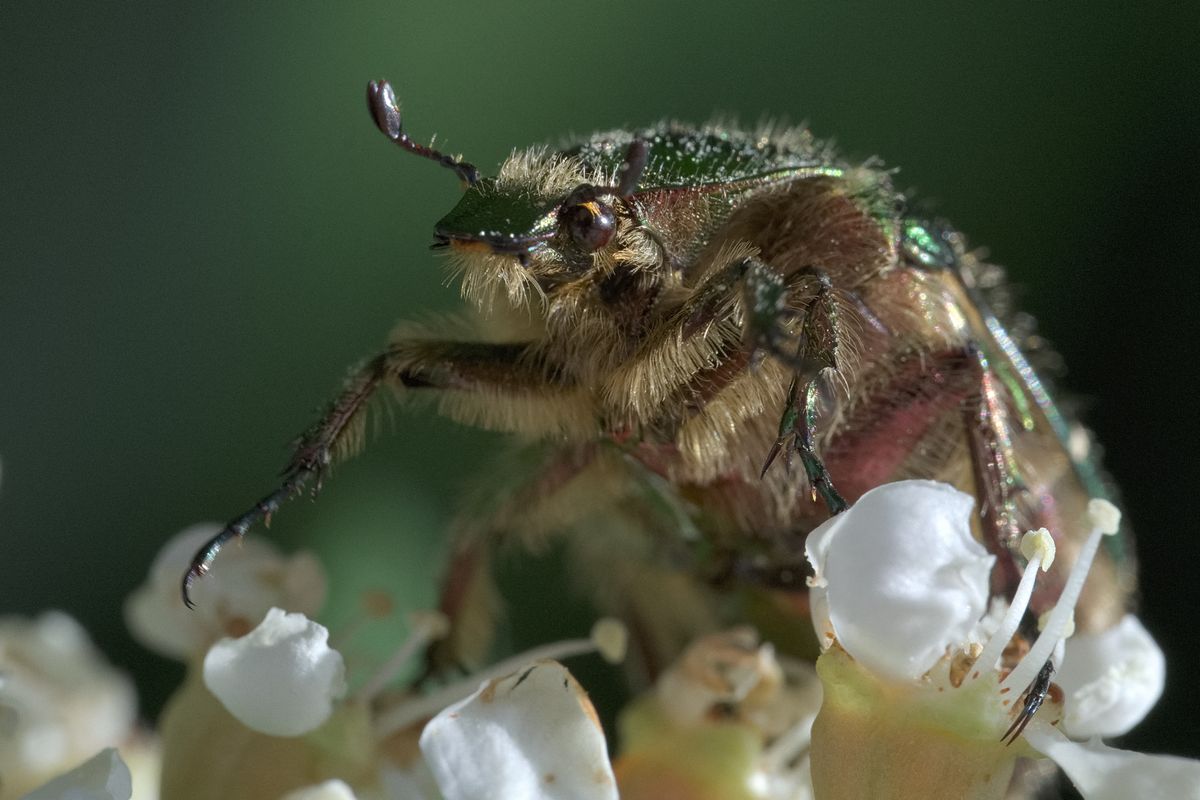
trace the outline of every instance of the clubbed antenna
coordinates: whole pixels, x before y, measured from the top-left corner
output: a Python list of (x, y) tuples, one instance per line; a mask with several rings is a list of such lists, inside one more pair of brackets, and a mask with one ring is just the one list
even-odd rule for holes
[(400, 110), (395, 98), (394, 92), (389, 82), (380, 80), (368, 82), (367, 95), (368, 107), (377, 126), (387, 137), (404, 149), (415, 154), (435, 161), (444, 166), (453, 170), (465, 184), (471, 185), (479, 181), (479, 171), (474, 165), (456, 158), (441, 153), (433, 148), (413, 142), (403, 129)]

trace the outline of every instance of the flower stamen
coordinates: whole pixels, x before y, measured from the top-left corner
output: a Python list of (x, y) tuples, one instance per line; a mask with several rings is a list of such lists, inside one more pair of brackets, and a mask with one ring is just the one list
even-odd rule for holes
[(1030, 684), (1073, 624), (1075, 606), (1081, 593), (1102, 536), (1115, 534), (1119, 527), (1120, 513), (1109, 501), (1094, 499), (1089, 502), (1088, 512), (1094, 527), (1080, 550), (1058, 600), (1030, 651), (1011, 673), (1001, 681), (1000, 688), (1013, 688)]
[(444, 637), (449, 632), (450, 622), (445, 615), (437, 611), (418, 611), (409, 615), (410, 633), (397, 650), (358, 691), (357, 695), (361, 700), (369, 702), (377, 697), (387, 685), (391, 683), (404, 668), (415, 654), (419, 652), (428, 644)]
[(971, 681), (977, 680), (985, 671), (991, 672), (1017, 630), (1028, 606), (1034, 587), (1038, 570), (1047, 571), (1053, 563), (1056, 551), (1053, 539), (1045, 527), (1035, 531), (1026, 532), (1019, 547), (1028, 561), (1020, 582), (1008, 609), (997, 630), (989, 640), (975, 663), (977, 668), (972, 674)]
[(445, 708), (468, 697), (478, 690), (481, 683), (511, 674), (534, 662), (549, 660), (559, 661), (568, 657), (596, 653), (610, 663), (617, 663), (624, 659), (628, 633), (622, 623), (611, 618), (602, 618), (594, 624), (589, 638), (547, 643), (510, 657), (464, 679), (447, 685), (431, 693), (403, 703), (379, 716), (374, 730), (380, 738), (384, 738), (421, 720), (433, 716)]

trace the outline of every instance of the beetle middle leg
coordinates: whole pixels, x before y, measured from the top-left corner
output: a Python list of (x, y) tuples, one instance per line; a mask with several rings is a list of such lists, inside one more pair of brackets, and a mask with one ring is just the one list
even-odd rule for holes
[[(837, 302), (830, 277), (815, 269), (800, 270), (789, 277), (749, 254), (747, 249), (731, 248), (732, 255), (713, 266), (688, 299), (623, 368), (618, 370), (604, 390), (609, 397), (632, 402), (636, 411), (649, 417), (677, 403), (695, 415), (747, 368), (752, 369), (759, 354), (771, 357), (793, 369), (797, 376), (781, 427), (780, 452), (792, 439), (797, 446), (786, 453), (800, 453), (811, 483), (834, 510), (846, 508), (815, 449), (818, 397), (825, 381), (836, 375), (841, 365), (841, 337)], [(799, 426), (792, 432), (788, 415), (793, 415)]]
[(792, 454), (798, 454), (815, 498), (819, 495), (831, 514), (838, 514), (847, 509), (849, 505), (835, 487), (829, 471), (817, 450), (816, 441), (818, 412), (820, 400), (820, 383), (824, 376), (823, 372), (803, 383), (799, 375), (793, 377), (779, 429), (779, 435), (768, 454), (761, 472), (766, 473), (780, 452), (784, 453), (785, 464), (790, 466)]
[(382, 386), (397, 390), (432, 390), (444, 393), (477, 394), (476, 416), (498, 428), (515, 418), (539, 419), (538, 409), (523, 408), (551, 390), (568, 388), (560, 370), (550, 369), (526, 357), (526, 345), (472, 342), (400, 340), (353, 372), (317, 422), (299, 438), (279, 486), (225, 526), (197, 552), (182, 583), (183, 600), (190, 606), (189, 589), (194, 582), (207, 572), (220, 549), (231, 539), (242, 537), (257, 521), (266, 521), (285, 502), (301, 494), (312, 483), (318, 489), (323, 476), (335, 460), (347, 456), (361, 445), (367, 407)]
[(761, 473), (765, 474), (781, 451), (789, 468), (793, 454), (798, 454), (813, 493), (820, 496), (831, 514), (839, 513), (849, 506), (834, 486), (828, 470), (817, 450), (817, 422), (822, 384), (835, 375), (838, 369), (841, 338), (839, 334), (838, 311), (831, 280), (826, 273), (814, 269), (806, 270), (796, 276), (815, 284), (815, 292), (804, 308), (798, 344), (794, 353), (778, 350), (784, 319), (790, 312), (785, 303), (788, 296), (781, 293), (782, 277), (762, 266), (752, 265), (747, 274), (747, 294), (752, 306), (749, 311), (751, 335), (774, 355), (795, 370), (779, 427), (778, 437), (768, 453)]

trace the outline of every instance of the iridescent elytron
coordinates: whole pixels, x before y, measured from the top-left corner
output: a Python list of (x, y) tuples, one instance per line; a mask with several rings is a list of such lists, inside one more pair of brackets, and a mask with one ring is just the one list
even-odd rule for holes
[[(447, 250), (466, 299), (480, 311), (474, 330), (410, 326), (350, 376), (321, 419), (302, 436), (282, 485), (230, 525), (198, 554), (183, 589), (207, 571), (220, 545), (270, 514), (361, 443), (366, 408), (383, 386), (403, 397), (432, 396), (440, 412), (467, 424), (518, 434), (520, 470), (497, 469), (509, 481), (472, 520), (468, 534), (447, 580), (442, 603), (456, 622), (473, 606), (495, 534), (568, 534), (572, 550), (597, 575), (597, 600), (633, 622), (647, 651), (670, 651), (689, 603), (716, 605), (729, 587), (757, 587), (803, 599), (805, 534), (877, 484), (914, 477), (948, 481), (977, 497), (977, 536), (998, 557), (992, 590), (1002, 596), (1015, 586), (1022, 562), (1014, 547), (1021, 531), (1045, 526), (1058, 540), (1059, 556), (1032, 613), (1049, 608), (1087, 530), (1086, 502), (1103, 491), (1087, 456), (1087, 432), (1064, 420), (989, 302), (997, 288), (996, 269), (978, 262), (953, 229), (915, 213), (878, 163), (846, 163), (802, 129), (659, 126), (645, 130), (604, 132), (560, 152), (538, 147), (514, 153), (493, 178), (407, 138), (389, 85), (377, 82), (368, 91), (375, 122), (394, 143), (452, 169), (466, 186), (459, 204), (434, 227), (435, 248)], [(1104, 628), (1122, 616), (1134, 587), (1127, 539), (1112, 537), (1109, 551), (1093, 570), (1077, 622), (1082, 629)]]

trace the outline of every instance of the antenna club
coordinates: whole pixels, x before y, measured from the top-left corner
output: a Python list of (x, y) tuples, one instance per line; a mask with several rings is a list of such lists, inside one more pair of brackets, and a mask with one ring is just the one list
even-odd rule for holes
[(403, 130), (401, 112), (391, 85), (387, 80), (369, 81), (367, 88), (367, 98), (368, 108), (377, 127), (391, 140), (404, 149), (417, 155), (437, 162), (455, 172), (463, 183), (469, 186), (479, 181), (479, 172), (475, 166), (458, 158), (443, 154), (433, 148), (413, 142)]
[(368, 107), (377, 126), (385, 135), (394, 140), (398, 140), (403, 136), (401, 112), (395, 98), (394, 91), (390, 83), (384, 80), (368, 82), (367, 93)]

